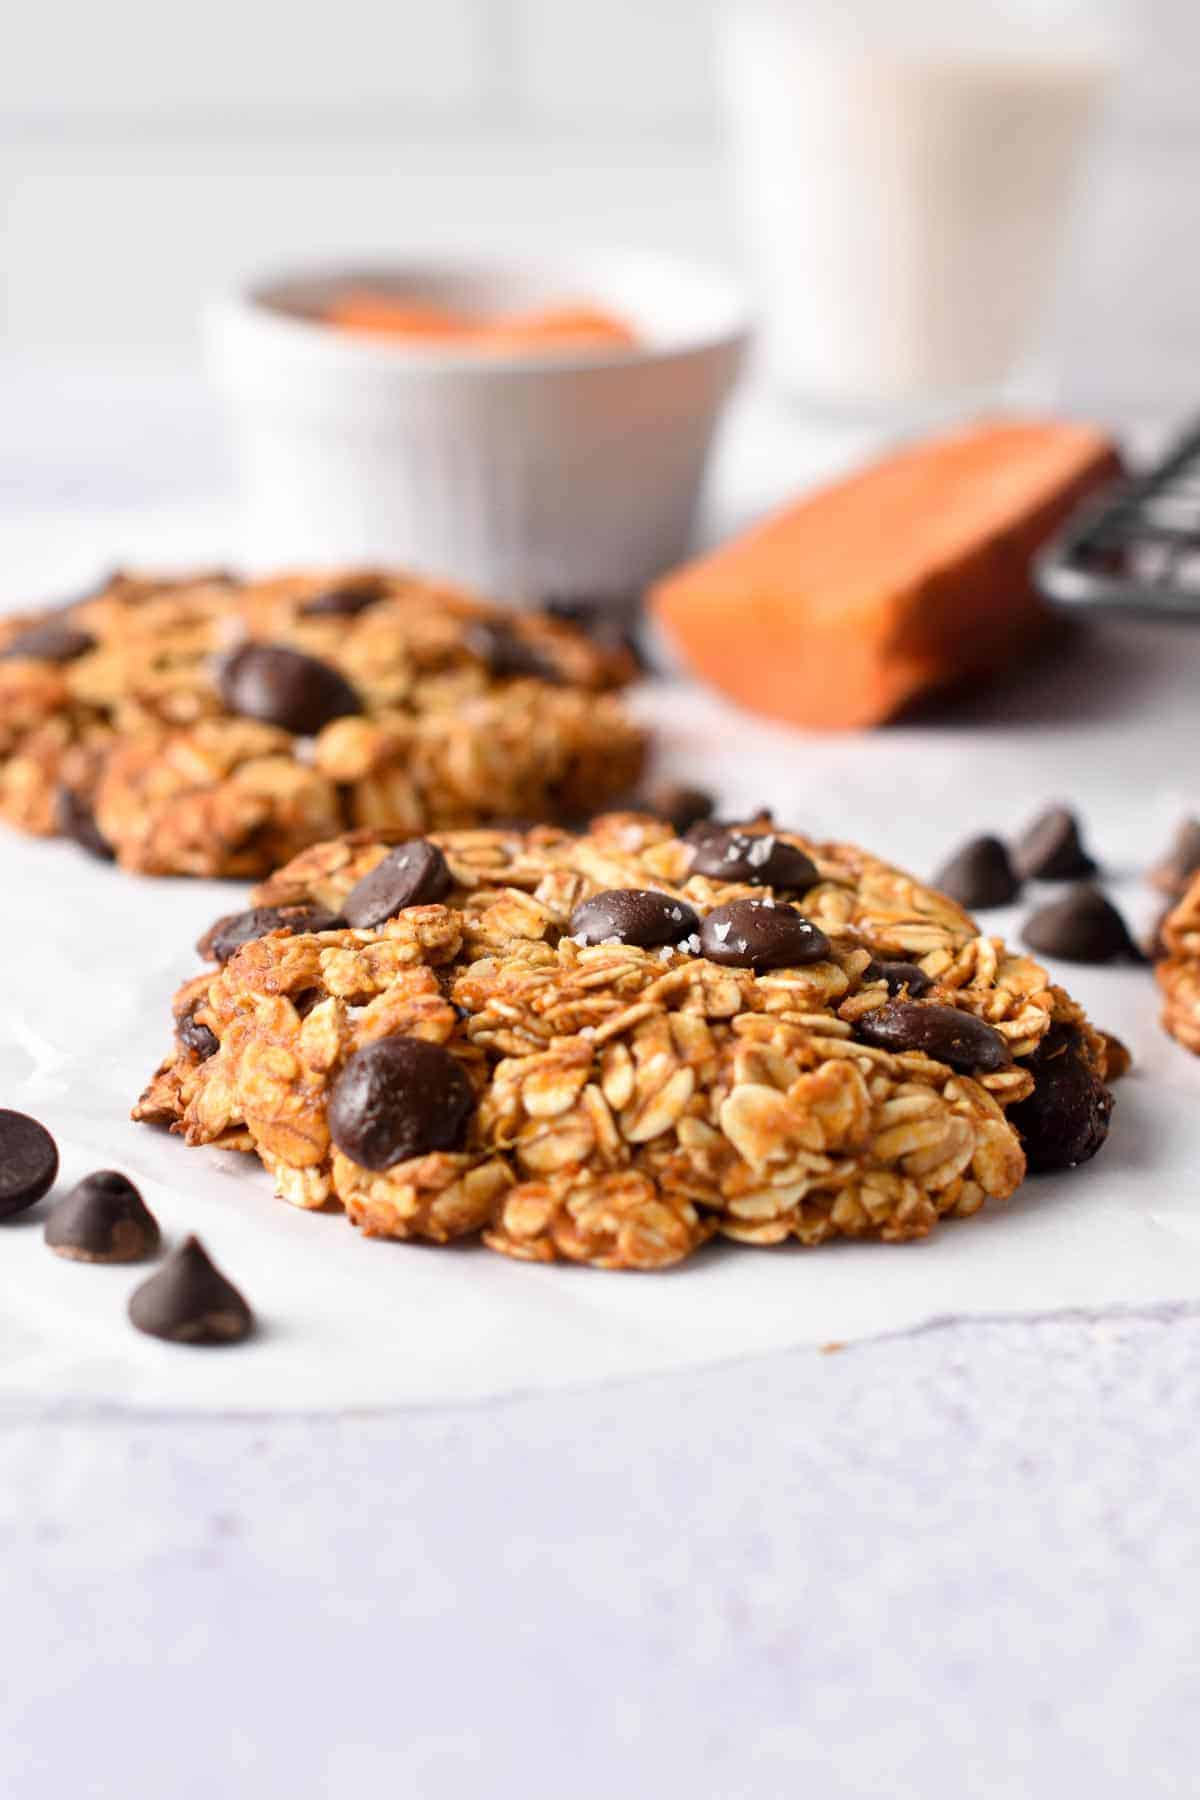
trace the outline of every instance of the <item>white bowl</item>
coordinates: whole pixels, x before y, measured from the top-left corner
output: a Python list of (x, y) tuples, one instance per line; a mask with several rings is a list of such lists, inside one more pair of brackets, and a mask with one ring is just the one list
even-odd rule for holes
[[(743, 302), (734, 285), (721, 275), (652, 257), (623, 255), (518, 265), (477, 259), (412, 261), (375, 269), (324, 269), (257, 284), (211, 309), (208, 334), (216, 371), (232, 406), (247, 506), (247, 558), (253, 562), (384, 560), (463, 582), (499, 597), (627, 594), (685, 554), (715, 422), (740, 366), (748, 332)], [(531, 356), (480, 354), (442, 344), (361, 336), (320, 323), (319, 311), (334, 291), (350, 283), (376, 285), (451, 306), (497, 313), (583, 299), (611, 310), (632, 324), (641, 341), (633, 349), (599, 348)]]

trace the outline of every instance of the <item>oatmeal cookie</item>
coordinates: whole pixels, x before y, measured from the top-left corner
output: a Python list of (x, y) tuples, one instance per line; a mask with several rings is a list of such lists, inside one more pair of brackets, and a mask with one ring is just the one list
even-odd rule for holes
[(411, 832), (469, 826), (501, 818), (581, 818), (633, 790), (643, 758), (644, 740), (615, 693), (635, 673), (628, 652), (594, 642), (573, 626), (546, 614), (500, 612), (450, 588), (400, 574), (361, 569), (337, 574), (295, 574), (244, 583), (219, 571), (170, 582), (118, 573), (96, 592), (56, 611), (0, 621), (0, 815), (30, 833), (70, 835), (91, 851), (144, 874), (263, 876), (305, 847), (354, 826)]
[(490, 1248), (527, 1261), (570, 1260), (607, 1268), (656, 1269), (682, 1260), (714, 1233), (752, 1246), (856, 1236), (908, 1241), (1013, 1192), (1031, 1165), (1064, 1168), (1095, 1153), (1108, 1123), (1107, 1042), (1035, 961), (982, 934), (961, 907), (860, 849), (776, 830), (764, 819), (741, 828), (703, 823), (681, 838), (664, 822), (630, 813), (604, 815), (581, 837), (554, 828), (450, 830), (403, 843), (366, 828), (305, 850), (257, 890), (250, 911), (217, 922), (200, 944), (217, 965), (185, 984), (175, 999), (175, 1045), (134, 1110), (136, 1119), (168, 1125), (189, 1142), (257, 1153), (283, 1197), (304, 1208), (338, 1204), (366, 1234), (442, 1242), (478, 1232)]
[(1184, 893), (1161, 924), (1161, 940), (1165, 955), (1156, 965), (1156, 975), (1164, 996), (1163, 1023), (1167, 1031), (1190, 1051), (1200, 1056), (1200, 873), (1192, 877)]

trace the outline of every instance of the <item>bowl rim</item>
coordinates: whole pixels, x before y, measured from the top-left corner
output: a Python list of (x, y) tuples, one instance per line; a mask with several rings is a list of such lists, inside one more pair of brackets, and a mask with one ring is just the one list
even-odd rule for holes
[[(248, 277), (236, 290), (213, 298), (207, 310), (211, 323), (326, 361), (360, 369), (372, 366), (398, 371), (513, 378), (590, 370), (640, 368), (745, 348), (754, 330), (747, 292), (734, 272), (687, 258), (653, 251), (596, 249), (551, 253), (422, 251), (418, 249), (386, 256), (375, 254), (292, 264)], [(332, 327), (319, 319), (288, 311), (276, 295), (350, 282), (423, 277), (427, 279), (535, 280), (561, 292), (593, 281), (613, 289), (623, 280), (671, 282), (707, 293), (714, 322), (629, 346), (602, 346), (528, 354), (448, 348), (441, 340), (412, 342)]]

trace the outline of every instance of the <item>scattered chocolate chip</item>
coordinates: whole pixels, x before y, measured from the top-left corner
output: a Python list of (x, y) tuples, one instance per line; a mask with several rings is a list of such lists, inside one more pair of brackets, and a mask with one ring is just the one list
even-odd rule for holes
[(679, 783), (662, 782), (642, 790), (634, 802), (635, 810), (648, 813), (671, 824), (678, 836), (683, 836), (698, 823), (709, 818), (713, 811), (714, 803), (713, 796), (705, 790)]
[(362, 713), (362, 703), (356, 692), (335, 667), (283, 645), (249, 643), (220, 660), (216, 677), (222, 700), (232, 713), (269, 723), (299, 735), (312, 736), (337, 717)]
[(78, 659), (94, 647), (96, 640), (91, 634), (60, 619), (49, 618), (30, 626), (10, 640), (0, 653), (0, 660), (26, 658), (46, 661), (57, 664), (65, 664)]
[(770, 886), (784, 890), (803, 891), (815, 886), (821, 878), (810, 858), (802, 850), (771, 833), (754, 834), (734, 829), (709, 830), (701, 825), (690, 840), (697, 844), (689, 872), (732, 883)]
[(101, 1170), (84, 1177), (52, 1210), (45, 1229), (45, 1243), (64, 1258), (95, 1263), (123, 1263), (141, 1260), (156, 1253), (161, 1238), (158, 1225), (135, 1185), (124, 1175), (114, 1170)]
[(299, 903), (293, 905), (256, 907), (218, 919), (197, 942), (196, 949), (203, 958), (225, 964), (243, 944), (285, 928), (297, 934), (309, 934), (340, 928), (344, 922), (343, 918), (314, 903)]
[(190, 1235), (157, 1272), (135, 1290), (128, 1303), (129, 1320), (142, 1332), (176, 1343), (203, 1346), (220, 1346), (244, 1339), (254, 1328), (254, 1317), (248, 1302), (212, 1262), (198, 1238)]
[(822, 931), (790, 906), (763, 899), (740, 899), (716, 909), (705, 918), (701, 931), (701, 952), (709, 960), (722, 965), (759, 970), (778, 967), (796, 967), (822, 960), (829, 952), (829, 941)]
[(969, 911), (989, 909), (1007, 904), (1017, 897), (1020, 885), (1004, 844), (996, 836), (982, 835), (969, 840), (941, 868), (934, 878), (933, 885)]
[(49, 1190), (58, 1172), (59, 1160), (57, 1147), (49, 1132), (35, 1119), (14, 1110), (0, 1109), (0, 1219), (8, 1218), (32, 1206)]
[(678, 944), (701, 931), (699, 918), (691, 906), (658, 891), (641, 889), (613, 889), (600, 892), (576, 907), (568, 923), (568, 934), (588, 945), (596, 945), (612, 939), (646, 949)]
[(354, 929), (366, 929), (380, 924), (408, 907), (432, 904), (443, 899), (453, 886), (453, 878), (441, 850), (427, 840), (415, 839), (392, 850), (353, 887), (343, 902), (342, 915)]
[(452, 1151), (460, 1148), (475, 1102), (471, 1085), (459, 1063), (444, 1047), (417, 1037), (398, 1035), (376, 1041), (352, 1054), (332, 1090), (327, 1113), (330, 1135), (335, 1145), (355, 1164), (380, 1172), (399, 1162), (434, 1151)]
[(1180, 824), (1167, 854), (1152, 870), (1149, 878), (1155, 886), (1173, 898), (1180, 898), (1200, 868), (1200, 821), (1189, 817)]
[(89, 854), (99, 860), (112, 861), (116, 857), (113, 848), (100, 832), (91, 803), (83, 794), (61, 785), (55, 795), (55, 823), (60, 834), (73, 841)]
[(201, 996), (176, 1018), (176, 1036), (182, 1044), (202, 1061), (212, 1056), (219, 1047), (219, 1040), (209, 1027), (197, 1021), (194, 1015), (198, 1007), (205, 1002)]
[(1114, 1101), (1110, 1090), (1085, 1060), (1082, 1034), (1076, 1026), (1055, 1022), (1026, 1063), (1036, 1081), (1033, 1093), (1010, 1108), (1007, 1117), (1021, 1137), (1030, 1172), (1038, 1173), (1072, 1168), (1094, 1157), (1107, 1137)]
[(466, 629), (464, 639), (467, 648), (484, 662), (490, 674), (496, 679), (525, 678), (533, 677), (550, 683), (562, 683), (563, 677), (549, 651), (522, 636), (514, 626), (503, 620), (483, 618), (471, 622)]
[(908, 998), (915, 999), (927, 992), (934, 985), (932, 979), (918, 964), (902, 961), (877, 961), (873, 959), (864, 971), (861, 980), (865, 985), (882, 980), (886, 983), (889, 994), (896, 995), (906, 990)]
[(893, 1000), (859, 1018), (856, 1025), (857, 1035), (865, 1042), (891, 1052), (916, 1051), (961, 1071), (991, 1073), (1007, 1066), (1011, 1060), (1005, 1038), (976, 1016), (951, 1006), (919, 1001)]
[(1098, 964), (1121, 960), (1144, 960), (1120, 913), (1098, 889), (1084, 885), (1072, 889), (1065, 897), (1036, 911), (1027, 919), (1023, 931), (1024, 942), (1035, 951), (1067, 961)]
[(387, 595), (386, 579), (378, 575), (362, 575), (332, 586), (312, 596), (302, 604), (299, 610), (301, 616), (355, 617)]
[(1086, 878), (1096, 872), (1097, 865), (1083, 846), (1078, 822), (1073, 812), (1065, 807), (1057, 806), (1048, 809), (1036, 818), (1017, 839), (1012, 852), (1014, 866), (1021, 878), (1054, 881)]

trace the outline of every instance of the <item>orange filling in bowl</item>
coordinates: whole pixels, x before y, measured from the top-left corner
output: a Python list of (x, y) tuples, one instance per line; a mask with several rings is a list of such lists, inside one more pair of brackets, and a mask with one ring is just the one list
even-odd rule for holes
[(566, 303), (517, 314), (488, 317), (470, 316), (413, 299), (366, 288), (350, 288), (327, 304), (320, 317), (325, 323), (360, 334), (407, 339), (417, 342), (452, 344), (456, 347), (488, 353), (537, 355), (558, 349), (568, 351), (580, 348), (634, 349), (639, 337), (624, 319), (589, 303)]

